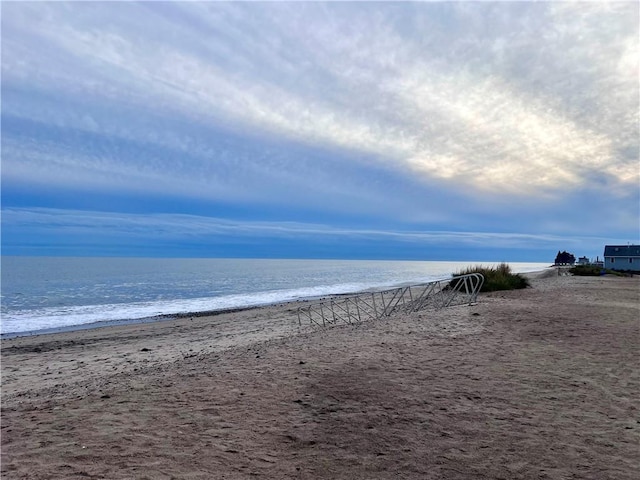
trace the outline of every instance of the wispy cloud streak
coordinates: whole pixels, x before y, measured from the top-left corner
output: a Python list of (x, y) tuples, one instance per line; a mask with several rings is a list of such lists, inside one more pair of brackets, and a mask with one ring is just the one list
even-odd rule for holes
[(149, 215), (39, 208), (25, 209), (8, 208), (3, 210), (3, 224), (10, 229), (21, 229), (32, 232), (78, 235), (90, 235), (97, 238), (123, 235), (129, 238), (153, 238), (158, 239), (201, 238), (226, 236), (234, 239), (249, 238), (322, 239), (322, 237), (341, 239), (367, 239), (377, 241), (386, 241), (418, 243), (424, 246), (454, 244), (461, 246), (489, 246), (497, 248), (511, 248), (522, 246), (556, 245), (561, 243), (600, 242), (605, 239), (598, 237), (569, 238), (564, 236), (544, 234), (529, 234), (517, 232), (429, 231), (416, 231), (361, 229), (338, 227), (329, 225), (297, 222), (277, 222), (243, 221), (179, 214), (155, 214)]

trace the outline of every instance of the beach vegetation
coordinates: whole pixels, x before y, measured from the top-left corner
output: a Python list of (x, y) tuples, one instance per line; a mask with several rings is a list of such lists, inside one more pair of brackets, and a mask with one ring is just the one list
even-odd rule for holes
[(611, 275), (620, 276), (628, 276), (629, 273), (609, 269), (605, 269), (599, 266), (593, 265), (578, 265), (573, 267), (568, 270), (571, 274), (578, 276), (599, 276), (607, 274)]
[(569, 269), (569, 273), (578, 276), (598, 276), (602, 275), (605, 271), (602, 267), (594, 265), (578, 265)]
[[(453, 274), (454, 277), (457, 276), (478, 273), (482, 274), (485, 280), (480, 292), (487, 292), (507, 290), (522, 289), (530, 285), (527, 278), (519, 274), (513, 273), (510, 266), (504, 262), (499, 265), (494, 267), (479, 265), (466, 268)], [(449, 284), (451, 288), (455, 288), (458, 282), (455, 278)]]

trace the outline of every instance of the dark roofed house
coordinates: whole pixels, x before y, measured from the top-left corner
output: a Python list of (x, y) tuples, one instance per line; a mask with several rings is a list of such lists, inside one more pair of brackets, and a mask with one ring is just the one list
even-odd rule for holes
[(640, 271), (640, 245), (605, 245), (604, 255), (605, 259), (604, 264), (604, 268), (609, 269), (623, 271)]

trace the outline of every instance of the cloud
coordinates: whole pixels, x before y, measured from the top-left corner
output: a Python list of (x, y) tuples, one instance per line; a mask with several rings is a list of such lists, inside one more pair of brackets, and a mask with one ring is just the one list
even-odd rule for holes
[[(21, 206), (15, 198), (32, 197), (25, 205), (34, 206), (44, 190), (78, 196), (69, 217), (61, 210), (48, 210), (49, 233), (60, 217), (60, 230), (90, 236), (91, 221), (105, 221), (104, 234), (145, 235), (231, 236), (359, 238), (431, 244), (498, 245), (549, 244), (581, 237), (586, 242), (637, 235), (639, 166), (638, 9), (637, 2), (416, 2), (348, 3), (160, 2), (19, 2), (2, 4), (2, 107), (3, 193), (4, 206)], [(149, 214), (150, 224), (141, 217), (92, 214), (83, 203), (86, 191), (133, 201), (129, 210)], [(245, 210), (244, 220), (233, 224), (231, 212), (217, 219), (162, 216), (176, 199), (184, 211)], [(11, 235), (19, 215), (35, 218), (34, 209), (7, 210)], [(320, 223), (286, 223), (303, 218), (318, 218)], [(582, 237), (584, 228), (592, 229), (597, 237)], [(263, 214), (271, 221), (264, 224), (253, 221)], [(107, 199), (101, 210), (113, 209)]]
[[(638, 48), (637, 24), (627, 20), (638, 7), (631, 3), (605, 8), (547, 4), (505, 6), (494, 21), (494, 4), (423, 4), (402, 10), (396, 5), (326, 4), (322, 5), (185, 3), (181, 4), (82, 4), (9, 6), (8, 60), (3, 60), (3, 76), (10, 84), (25, 80), (40, 89), (54, 88), (58, 94), (85, 95), (97, 102), (114, 101), (115, 112), (129, 105), (160, 116), (173, 116), (202, 125), (224, 125), (251, 134), (280, 136), (298, 142), (367, 153), (366, 159), (406, 173), (478, 189), (525, 195), (551, 193), (583, 186), (590, 172), (600, 172), (622, 185), (638, 182), (637, 155), (620, 156), (637, 145), (638, 88), (631, 78)], [(110, 134), (136, 138), (184, 151), (196, 147), (134, 121), (133, 128), (105, 125)], [(94, 130), (99, 124), (76, 109), (63, 122), (76, 128)], [(39, 55), (34, 45), (43, 43), (49, 46)], [(39, 113), (45, 117), (64, 115), (57, 112)], [(530, 19), (533, 27), (521, 28)], [(66, 71), (51, 62), (70, 67)]]

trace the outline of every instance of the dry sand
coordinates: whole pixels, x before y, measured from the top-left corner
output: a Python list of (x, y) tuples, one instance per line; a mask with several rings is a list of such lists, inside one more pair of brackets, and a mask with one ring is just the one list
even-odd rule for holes
[(554, 277), (534, 279), (532, 289), (481, 295), (477, 305), (422, 312), (358, 325), (312, 331), (298, 328), (292, 304), (206, 317), (15, 339), (2, 341), (2, 479), (242, 479), (247, 478), (296, 479), (635, 479), (640, 477), (639, 357), (640, 313), (640, 277)]

